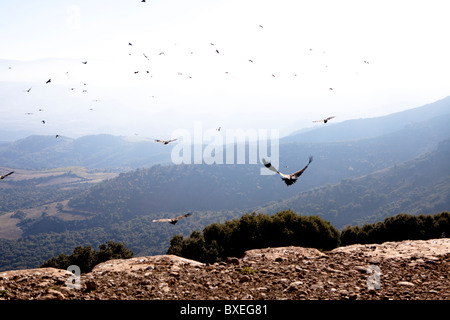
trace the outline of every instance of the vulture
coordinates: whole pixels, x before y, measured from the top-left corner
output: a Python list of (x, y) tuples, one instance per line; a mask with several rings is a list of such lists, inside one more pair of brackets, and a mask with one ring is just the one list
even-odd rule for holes
[(335, 118), (335, 116), (332, 116), (325, 119), (312, 121), (315, 122), (322, 122), (326, 123), (331, 119)]
[(294, 173), (290, 174), (284, 174), (280, 172), (268, 162), (263, 158), (262, 160), (265, 166), (266, 167), (270, 170), (280, 175), (282, 180), (286, 183), (287, 187), (295, 183), (300, 175), (305, 171), (311, 162), (312, 162), (313, 158), (314, 157), (310, 156), (308, 164), (302, 169)]
[(171, 142), (175, 141), (178, 139), (166, 140), (161, 140), (157, 139), (154, 141), (162, 143), (166, 145)]
[(0, 176), (0, 178), (1, 180), (10, 175), (14, 173), (14, 171), (13, 171), (11, 172), (10, 172), (4, 175)]
[(152, 220), (152, 222), (168, 222), (174, 225), (175, 225), (180, 219), (185, 218), (191, 215), (192, 213), (193, 212), (189, 212), (189, 213), (179, 216), (175, 218), (156, 219)]

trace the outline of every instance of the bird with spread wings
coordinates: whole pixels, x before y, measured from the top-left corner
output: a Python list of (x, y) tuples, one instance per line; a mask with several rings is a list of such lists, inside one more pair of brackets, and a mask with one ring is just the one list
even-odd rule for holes
[(2, 180), (8, 176), (14, 173), (14, 171), (13, 171), (11, 172), (10, 172), (4, 175), (1, 175), (0, 178)]
[(312, 122), (321, 122), (326, 123), (330, 120), (336, 117), (334, 116), (332, 116), (325, 119), (319, 120), (315, 120)]
[(314, 157), (310, 156), (308, 164), (305, 167), (298, 171), (291, 174), (285, 174), (280, 172), (269, 162), (267, 162), (263, 157), (262, 161), (266, 168), (280, 175), (282, 180), (286, 183), (287, 187), (295, 183), (300, 175), (302, 175), (304, 171), (308, 168), (309, 164), (312, 162), (313, 158)]
[(191, 215), (193, 213), (191, 212), (188, 213), (174, 218), (170, 218), (156, 219), (152, 220), (152, 222), (168, 222), (174, 225), (181, 219), (185, 218)]
[(157, 139), (154, 141), (165, 144), (166, 145), (171, 142), (175, 141), (178, 139), (167, 140), (163, 140)]

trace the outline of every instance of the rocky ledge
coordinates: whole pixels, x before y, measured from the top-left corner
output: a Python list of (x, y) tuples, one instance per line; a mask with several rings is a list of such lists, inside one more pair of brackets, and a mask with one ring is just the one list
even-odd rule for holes
[(267, 248), (247, 251), (241, 258), (230, 257), (226, 261), (209, 265), (171, 255), (164, 255), (113, 260), (98, 265), (90, 272), (79, 277), (66, 270), (47, 268), (0, 272), (0, 300), (31, 300), (38, 299), (83, 300), (101, 299), (105, 300), (142, 299), (179, 300), (238, 299), (264, 300), (327, 299), (337, 300), (348, 299), (378, 300), (385, 299), (401, 300), (416, 299), (450, 300), (450, 238), (421, 241), (386, 242), (382, 244), (354, 245), (338, 248), (328, 252), (321, 252), (315, 249), (298, 247)]

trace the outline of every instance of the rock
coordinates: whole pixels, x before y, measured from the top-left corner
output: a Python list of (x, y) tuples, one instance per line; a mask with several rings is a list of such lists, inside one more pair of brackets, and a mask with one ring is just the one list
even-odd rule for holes
[(288, 287), (283, 291), (287, 292), (291, 292), (296, 291), (302, 289), (303, 289), (303, 282), (301, 281), (296, 281), (291, 283), (290, 283)]
[(225, 262), (229, 264), (233, 264), (238, 265), (240, 263), (238, 258), (234, 257), (227, 257), (225, 260)]
[(38, 300), (62, 300), (66, 299), (64, 295), (60, 292), (56, 290), (52, 289), (48, 289), (46, 293), (45, 294), (38, 297)]
[[(200, 300), (213, 299), (233, 300), (254, 299), (282, 300), (309, 299), (356, 299), (360, 300), (381, 299), (430, 299), (450, 300), (450, 239), (436, 239), (428, 241), (389, 242), (375, 245), (355, 245), (339, 248), (323, 253), (315, 249), (296, 247), (266, 248), (247, 251), (242, 258), (231, 257), (225, 262), (207, 265), (196, 261), (168, 255), (111, 260), (98, 265), (92, 272), (81, 275), (82, 290), (67, 288), (66, 282), (73, 274), (64, 270), (49, 268), (5, 271), (0, 273), (0, 300), (62, 299), (79, 300), (89, 299), (108, 300), (136, 299), (153, 300), (190, 299)], [(381, 272), (379, 279), (373, 279), (379, 274), (366, 272), (374, 261), (378, 263), (373, 267), (379, 268)], [(380, 281), (379, 289), (368, 287), (368, 280)], [(281, 263), (274, 263), (277, 258)]]
[(416, 284), (406, 281), (401, 281), (396, 284), (403, 286), (407, 286), (414, 287), (415, 285)]
[(95, 278), (87, 278), (89, 279), (85, 280), (85, 287), (87, 291), (92, 291), (97, 289), (97, 284), (94, 279)]

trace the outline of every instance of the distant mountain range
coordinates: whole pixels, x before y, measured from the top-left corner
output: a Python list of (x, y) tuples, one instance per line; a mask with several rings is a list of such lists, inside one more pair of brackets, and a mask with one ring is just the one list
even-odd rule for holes
[(448, 115), (450, 112), (450, 96), (438, 101), (419, 107), (379, 117), (360, 119), (354, 119), (336, 123), (331, 120), (324, 126), (317, 126), (300, 130), (282, 139), (282, 143), (289, 142), (307, 142), (311, 143), (344, 141), (357, 140), (371, 138), (389, 134), (400, 130), (409, 125), (413, 125), (437, 117)]
[[(392, 138), (417, 150), (392, 161), (402, 161), (429, 150), (432, 144), (446, 137), (448, 130), (445, 124), (450, 113), (450, 96), (431, 104), (390, 115), (375, 118), (350, 120), (338, 123), (329, 122), (325, 125), (303, 130), (280, 139), (280, 158), (289, 168), (298, 166), (300, 161), (309, 155), (296, 156), (300, 150), (291, 150), (295, 148), (311, 151), (314, 155), (323, 157), (330, 154), (333, 148), (350, 148), (349, 152), (355, 152), (365, 144), (376, 143), (375, 148), (390, 148), (393, 143), (385, 143)], [(113, 168), (124, 171), (151, 166), (158, 163), (171, 164), (172, 145), (163, 146), (152, 139), (142, 139), (130, 138), (105, 134), (85, 136), (77, 139), (61, 136), (40, 136), (34, 135), (12, 142), (6, 142), (0, 143), (0, 165), (10, 167), (34, 169), (41, 169), (71, 166), (83, 166), (89, 168)], [(8, 136), (8, 132), (2, 132), (3, 136)], [(406, 139), (405, 135), (411, 135), (411, 139)], [(298, 158), (298, 162), (292, 162)]]
[(98, 135), (86, 136), (80, 138), (74, 139), (62, 136), (56, 138), (56, 136), (39, 136), (35, 135), (12, 142), (0, 144), (0, 163), (4, 166), (20, 168), (41, 169), (53, 168), (69, 166), (83, 166), (89, 168), (116, 168), (122, 171), (140, 167), (150, 166), (157, 163), (162, 163), (170, 161), (170, 149), (157, 143), (150, 139), (142, 140), (132, 140), (129, 138), (104, 134)]

